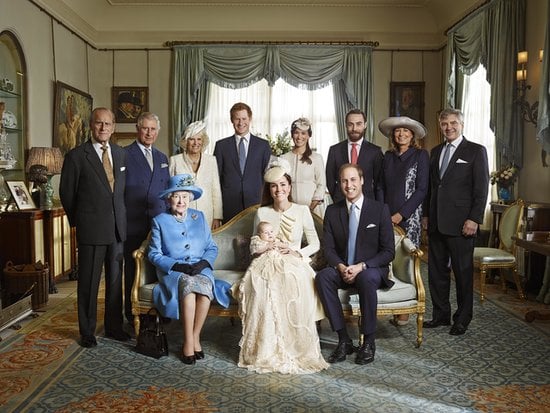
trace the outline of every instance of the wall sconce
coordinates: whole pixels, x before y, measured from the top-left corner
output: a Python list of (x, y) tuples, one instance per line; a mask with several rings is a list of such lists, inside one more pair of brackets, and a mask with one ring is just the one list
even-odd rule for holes
[(528, 51), (520, 51), (517, 56), (518, 66), (516, 73), (517, 89), (517, 94), (518, 94), (516, 102), (519, 106), (523, 120), (532, 123), (536, 126), (537, 125), (538, 109), (539, 102), (535, 101), (532, 105), (525, 99), (526, 90), (531, 89), (531, 85), (527, 84), (527, 75)]
[(63, 161), (63, 156), (59, 148), (43, 147), (32, 147), (30, 150), (26, 166), (26, 171), (27, 173), (31, 172), (31, 167), (38, 165), (45, 167), (46, 170), (44, 172), (47, 177), (46, 183), (42, 184), (44, 192), (43, 202), (41, 206), (44, 209), (51, 209), (53, 206), (52, 196), (54, 191), (51, 182), (53, 176), (61, 173)]

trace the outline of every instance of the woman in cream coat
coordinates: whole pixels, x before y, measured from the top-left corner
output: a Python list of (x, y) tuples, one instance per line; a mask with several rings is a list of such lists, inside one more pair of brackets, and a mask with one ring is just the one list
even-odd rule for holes
[(215, 157), (204, 152), (208, 146), (209, 139), (205, 130), (206, 124), (202, 121), (197, 121), (190, 124), (186, 129), (180, 141), (180, 146), (182, 153), (170, 157), (169, 164), (170, 176), (186, 173), (192, 175), (197, 186), (203, 188), (203, 193), (200, 199), (193, 201), (192, 208), (202, 211), (212, 230), (219, 227), (223, 218), (223, 214), (221, 190), (217, 163)]

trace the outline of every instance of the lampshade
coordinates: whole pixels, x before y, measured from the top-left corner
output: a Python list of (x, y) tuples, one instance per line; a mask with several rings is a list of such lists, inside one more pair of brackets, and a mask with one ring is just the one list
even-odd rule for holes
[(44, 165), (47, 169), (47, 175), (53, 175), (60, 174), (62, 169), (63, 161), (63, 156), (59, 148), (53, 147), (32, 147), (30, 150), (29, 155), (26, 166), (26, 170), (27, 174), (30, 170), (30, 167), (34, 165)]
[(521, 51), (519, 52), (518, 53), (518, 64), (524, 64), (528, 62), (528, 52), (526, 51)]
[(519, 81), (523, 81), (527, 80), (527, 69), (518, 69), (516, 72), (516, 80)]

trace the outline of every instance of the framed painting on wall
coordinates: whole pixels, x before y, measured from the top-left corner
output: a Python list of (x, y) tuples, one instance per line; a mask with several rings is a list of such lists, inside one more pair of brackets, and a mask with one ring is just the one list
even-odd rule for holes
[(136, 139), (136, 135), (138, 135), (134, 132), (114, 132), (110, 140), (120, 146), (124, 147), (129, 145), (133, 143)]
[(93, 101), (92, 96), (62, 82), (57, 81), (55, 88), (54, 119), (53, 146), (59, 148), (63, 154), (84, 142), (88, 139), (90, 131), (90, 122), (93, 105)]
[(135, 123), (141, 113), (148, 111), (148, 87), (112, 87), (112, 109), (115, 114), (116, 123)]
[(424, 124), (424, 92), (425, 82), (390, 82), (390, 116), (407, 116)]

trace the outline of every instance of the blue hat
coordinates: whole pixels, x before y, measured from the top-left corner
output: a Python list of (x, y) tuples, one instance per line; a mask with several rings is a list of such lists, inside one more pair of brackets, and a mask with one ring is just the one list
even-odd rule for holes
[(224, 280), (219, 279), (215, 279), (214, 286), (214, 295), (217, 302), (224, 308), (228, 308), (230, 303), (230, 292), (231, 284)]
[(202, 189), (194, 185), (194, 180), (190, 174), (179, 174), (170, 178), (168, 188), (163, 191), (159, 192), (159, 198), (164, 199), (170, 194), (174, 192), (183, 191), (187, 191), (192, 193), (194, 197), (194, 201), (200, 198), (202, 194)]

